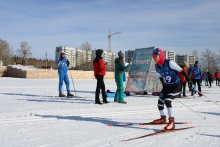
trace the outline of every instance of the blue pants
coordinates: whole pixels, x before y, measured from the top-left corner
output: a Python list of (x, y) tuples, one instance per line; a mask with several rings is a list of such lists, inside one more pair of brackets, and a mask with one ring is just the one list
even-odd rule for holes
[(62, 92), (63, 80), (65, 83), (67, 92), (70, 92), (70, 84), (68, 76), (68, 74), (63, 72), (58, 72), (59, 76), (59, 92)]

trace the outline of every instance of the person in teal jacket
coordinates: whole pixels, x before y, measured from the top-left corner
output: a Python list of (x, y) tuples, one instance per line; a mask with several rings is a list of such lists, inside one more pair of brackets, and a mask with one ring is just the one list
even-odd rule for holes
[(124, 55), (120, 50), (118, 53), (119, 58), (116, 58), (115, 63), (115, 81), (117, 85), (117, 90), (115, 94), (114, 101), (114, 102), (118, 102), (124, 104), (128, 103), (126, 101), (125, 102), (123, 97), (124, 93), (123, 78), (124, 71), (126, 71), (130, 66), (130, 62), (129, 65), (125, 66), (124, 63)]

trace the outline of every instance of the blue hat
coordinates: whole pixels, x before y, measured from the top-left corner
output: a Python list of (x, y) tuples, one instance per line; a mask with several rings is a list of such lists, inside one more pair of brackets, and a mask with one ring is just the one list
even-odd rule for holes
[(152, 51), (152, 55), (160, 55), (160, 50), (157, 48), (156, 48)]

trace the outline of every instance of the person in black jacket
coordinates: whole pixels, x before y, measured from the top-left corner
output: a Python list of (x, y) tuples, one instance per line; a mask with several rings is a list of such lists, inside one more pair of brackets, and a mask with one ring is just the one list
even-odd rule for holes
[(206, 72), (209, 84), (209, 87), (213, 86), (212, 85), (212, 75), (207, 69), (207, 74)]

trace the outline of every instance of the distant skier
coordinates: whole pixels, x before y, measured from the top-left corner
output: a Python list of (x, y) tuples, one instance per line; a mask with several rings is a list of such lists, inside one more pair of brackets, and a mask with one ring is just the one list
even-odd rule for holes
[[(198, 91), (200, 98), (202, 96), (201, 91), (201, 81), (200, 81), (202, 77), (202, 72), (200, 67), (199, 66), (199, 62), (197, 61), (195, 61), (195, 65), (193, 67), (191, 71), (191, 75), (193, 83), (193, 85), (197, 86), (196, 85), (197, 82), (198, 87), (198, 89), (199, 93)], [(193, 95), (193, 93), (190, 94)]]
[(212, 79), (212, 75), (207, 69), (207, 74), (206, 72), (209, 84), (209, 87), (212, 87), (212, 83), (213, 77)]
[(209, 86), (208, 81), (208, 76), (207, 72), (202, 74), (202, 78), (205, 82), (205, 86)]
[(65, 97), (65, 96), (62, 92), (63, 81), (65, 82), (67, 93), (67, 97), (73, 97), (74, 95), (70, 93), (70, 84), (68, 76), (68, 72), (69, 62), (68, 60), (65, 56), (65, 52), (61, 52), (60, 54), (60, 58), (58, 58), (57, 64), (58, 68), (59, 80), (59, 97)]
[(192, 86), (192, 83), (187, 75), (175, 62), (171, 60), (165, 59), (162, 49), (158, 48), (157, 48), (153, 50), (152, 57), (155, 62), (156, 62), (155, 67), (156, 71), (160, 74), (160, 80), (163, 86), (163, 88), (160, 94), (158, 101), (158, 107), (160, 114), (161, 118), (159, 119), (154, 120), (153, 123), (158, 124), (162, 124), (166, 123), (166, 116), (164, 110), (164, 103), (166, 106), (168, 111), (169, 121), (169, 122), (164, 128), (165, 131), (175, 129), (175, 124), (173, 111), (172, 106), (172, 100), (181, 93), (182, 83), (181, 85), (180, 79), (178, 75), (178, 72), (181, 72), (186, 78), (188, 82), (190, 90)]
[[(95, 104), (100, 104), (98, 105), (106, 104), (108, 103), (106, 94), (105, 89), (104, 77), (106, 72), (106, 66), (107, 62), (105, 65), (103, 58), (103, 50), (101, 49), (97, 49), (96, 52), (96, 57), (93, 62), (94, 71), (94, 75), (97, 80), (97, 83), (95, 97)], [(100, 100), (99, 96), (100, 94), (100, 90), (102, 90), (102, 95), (103, 103), (101, 103)]]
[(217, 69), (216, 72), (215, 71), (214, 76), (216, 80), (216, 86), (220, 86), (220, 73)]
[(119, 58), (116, 58), (115, 63), (115, 81), (117, 85), (117, 90), (115, 94), (114, 101), (114, 102), (118, 102), (124, 104), (128, 103), (125, 100), (124, 102), (123, 94), (124, 96), (124, 92), (123, 77), (125, 72), (130, 66), (130, 62), (129, 65), (125, 66), (124, 63), (124, 55), (120, 50), (118, 53)]

